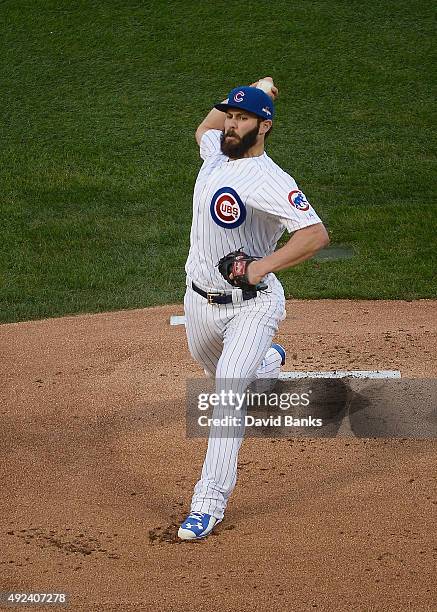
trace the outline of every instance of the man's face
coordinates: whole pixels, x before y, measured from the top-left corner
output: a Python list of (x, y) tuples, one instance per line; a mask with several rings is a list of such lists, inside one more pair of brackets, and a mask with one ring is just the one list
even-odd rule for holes
[(243, 158), (246, 152), (256, 143), (259, 129), (259, 122), (257, 117), (251, 113), (237, 109), (230, 108), (226, 113), (224, 128), (221, 138), (221, 150), (223, 154), (233, 159)]

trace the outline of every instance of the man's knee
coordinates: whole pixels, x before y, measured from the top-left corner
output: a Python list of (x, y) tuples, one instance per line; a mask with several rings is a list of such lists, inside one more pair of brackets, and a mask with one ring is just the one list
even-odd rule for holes
[(248, 384), (255, 378), (257, 366), (250, 367), (246, 364), (236, 364), (231, 367), (230, 364), (220, 360), (217, 366), (215, 375), (216, 379), (240, 381), (245, 382)]

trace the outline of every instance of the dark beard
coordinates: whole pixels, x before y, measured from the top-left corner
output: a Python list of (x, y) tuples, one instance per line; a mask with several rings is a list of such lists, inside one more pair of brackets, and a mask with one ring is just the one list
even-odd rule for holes
[(231, 130), (227, 132), (226, 136), (236, 136), (237, 139), (233, 141), (225, 140), (225, 134), (223, 130), (221, 137), (221, 150), (223, 154), (233, 159), (238, 159), (243, 158), (245, 154), (256, 142), (258, 134), (259, 126), (257, 126), (252, 130), (244, 135), (241, 139)]

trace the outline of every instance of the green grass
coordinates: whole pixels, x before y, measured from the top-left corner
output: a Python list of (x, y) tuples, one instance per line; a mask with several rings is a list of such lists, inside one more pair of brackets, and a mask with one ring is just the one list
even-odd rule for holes
[(333, 242), (351, 246), (354, 254), (354, 258), (319, 262), (312, 260), (279, 275), (284, 284), (288, 297), (303, 298), (360, 298), (391, 299), (395, 298), (410, 299), (436, 297), (435, 262), (435, 246), (429, 241), (432, 236), (432, 225), (435, 221), (435, 209), (428, 207), (421, 208), (420, 213), (413, 215), (405, 215), (403, 205), (390, 205), (365, 209), (360, 206), (347, 207), (337, 206), (330, 209), (329, 216), (332, 229), (331, 233)]
[(433, 105), (435, 94), (433, 38), (436, 32), (432, 4), (424, 0), (389, 2), (359, 0), (247, 2), (77, 2), (25, 1), (0, 3), (1, 134), (0, 163), (0, 321), (14, 321), (73, 313), (139, 307), (182, 300), (184, 289), (184, 263), (189, 245), (192, 188), (200, 165), (193, 131), (214, 102), (222, 99), (231, 87), (271, 74), (280, 88), (274, 132), (268, 146), (269, 155), (294, 176), (327, 225), (333, 243), (352, 246), (356, 255), (350, 260), (309, 262), (280, 274), (288, 295), (299, 297), (419, 298), (436, 296), (436, 260), (435, 147)]

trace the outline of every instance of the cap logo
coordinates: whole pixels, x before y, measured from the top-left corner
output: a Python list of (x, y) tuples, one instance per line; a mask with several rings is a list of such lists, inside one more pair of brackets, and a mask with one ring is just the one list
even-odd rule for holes
[(266, 114), (270, 116), (271, 115), (271, 111), (266, 107), (262, 108), (262, 109)]
[(234, 101), (240, 103), (238, 102), (242, 102), (245, 94), (246, 93), (242, 91), (238, 91), (234, 96)]

